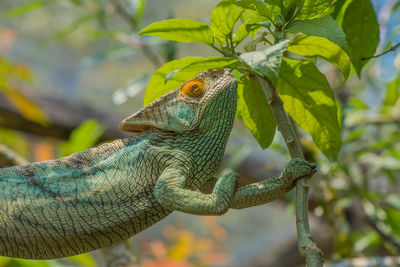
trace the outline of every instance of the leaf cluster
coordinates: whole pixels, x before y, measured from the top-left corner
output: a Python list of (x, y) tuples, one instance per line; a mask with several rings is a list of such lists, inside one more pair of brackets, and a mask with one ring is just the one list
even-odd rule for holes
[[(300, 1), (250, 0), (222, 0), (212, 11), (209, 25), (190, 19), (171, 19), (154, 23), (141, 30), (140, 34), (155, 36), (168, 40), (186, 43), (193, 42), (204, 43), (221, 53), (221, 57), (213, 57), (207, 58), (191, 57), (179, 59), (169, 62), (156, 71), (150, 82), (145, 95), (144, 104), (150, 103), (182, 82), (203, 70), (214, 68), (229, 68), (234, 70), (239, 81), (238, 96), (238, 114), (263, 148), (269, 147), (274, 137), (276, 125), (264, 94), (259, 84), (250, 79), (251, 75), (256, 75), (271, 82), (277, 89), (280, 96), (283, 100), (285, 109), (297, 124), (311, 135), (317, 147), (330, 159), (336, 158), (341, 146), (341, 129), (338, 116), (338, 105), (324, 74), (319, 71), (315, 59), (320, 58), (332, 63), (342, 74), (345, 81), (349, 76), (351, 63), (359, 75), (366, 62), (360, 58), (374, 53), (379, 39), (379, 31), (375, 13), (369, 0), (340, 1), (322, 0), (317, 1), (305, 0)], [(360, 20), (350, 23), (349, 19), (355, 17)], [(362, 44), (369, 38), (367, 48)], [(360, 5), (364, 8), (354, 8)]]

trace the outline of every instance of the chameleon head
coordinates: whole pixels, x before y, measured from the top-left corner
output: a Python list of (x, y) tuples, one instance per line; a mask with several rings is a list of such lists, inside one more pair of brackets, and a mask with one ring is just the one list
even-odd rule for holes
[[(209, 70), (200, 73), (194, 78), (186, 82), (176, 89), (163, 96), (159, 99), (143, 108), (134, 114), (122, 121), (119, 126), (122, 131), (133, 132), (141, 132), (152, 128), (156, 128), (169, 131), (180, 132), (193, 130), (198, 127), (204, 118), (210, 121), (215, 121), (215, 119), (226, 119), (222, 117), (228, 115), (233, 118), (236, 109), (237, 87), (237, 81), (228, 71), (214, 70)], [(210, 116), (217, 117), (211, 120)]]

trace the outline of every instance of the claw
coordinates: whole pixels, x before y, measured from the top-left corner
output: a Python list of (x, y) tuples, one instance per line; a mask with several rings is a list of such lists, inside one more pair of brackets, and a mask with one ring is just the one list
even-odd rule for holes
[(318, 165), (315, 163), (310, 163), (310, 165), (311, 169), (317, 171), (317, 169)]

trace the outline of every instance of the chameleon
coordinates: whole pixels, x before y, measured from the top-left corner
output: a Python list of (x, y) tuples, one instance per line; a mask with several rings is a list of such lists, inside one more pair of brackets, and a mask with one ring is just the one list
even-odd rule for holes
[(134, 135), (59, 159), (0, 169), (0, 255), (30, 259), (51, 259), (75, 255), (111, 245), (135, 235), (159, 221), (175, 210), (197, 215), (223, 215), (229, 208), (238, 209), (264, 204), (282, 196), (294, 186), (296, 179), (313, 174), (316, 170), (316, 165), (301, 159), (292, 159), (279, 175), (259, 182), (242, 186), (238, 186), (238, 173), (229, 173), (219, 178), (215, 176), (222, 162), (227, 141), (233, 125), (237, 102), (237, 81), (227, 70), (209, 70), (203, 72), (122, 121), (119, 129)]

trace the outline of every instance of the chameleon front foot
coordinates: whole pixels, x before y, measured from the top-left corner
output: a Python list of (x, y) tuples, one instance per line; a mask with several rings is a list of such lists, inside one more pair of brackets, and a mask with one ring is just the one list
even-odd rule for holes
[(310, 176), (314, 174), (317, 170), (317, 164), (313, 163), (311, 163), (303, 159), (298, 158), (294, 158), (289, 162), (287, 166), (279, 177), (282, 181), (284, 183), (289, 185), (298, 179), (306, 176)]
[(291, 160), (281, 174), (278, 175), (264, 181), (247, 185), (239, 188), (235, 194), (230, 207), (232, 208), (239, 209), (264, 204), (281, 197), (287, 192), (291, 190), (294, 186), (294, 181), (302, 177), (309, 176), (316, 172), (317, 165), (298, 158), (296, 158)]

